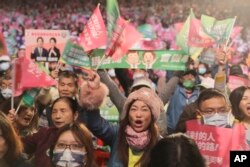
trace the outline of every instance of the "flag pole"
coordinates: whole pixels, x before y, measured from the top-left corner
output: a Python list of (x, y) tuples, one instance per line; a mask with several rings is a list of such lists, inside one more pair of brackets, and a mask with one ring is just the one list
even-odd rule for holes
[(12, 62), (13, 67), (12, 70), (12, 89), (11, 104), (11, 109), (14, 109), (14, 97), (15, 91), (16, 81), (16, 77), (15, 73), (16, 69), (16, 60), (15, 58)]
[(23, 100), (21, 100), (18, 105), (17, 109), (15, 111), (15, 116), (18, 112), (18, 111), (20, 108), (22, 101)]
[(105, 54), (104, 54), (101, 59), (97, 66), (96, 66), (95, 70), (96, 72), (101, 65), (105, 58)]
[(234, 19), (234, 21), (231, 29), (228, 37), (224, 47), (224, 51), (227, 51), (229, 47), (226, 46), (228, 45), (230, 38), (231, 34), (233, 30), (233, 28), (237, 18), (237, 16), (235, 16)]

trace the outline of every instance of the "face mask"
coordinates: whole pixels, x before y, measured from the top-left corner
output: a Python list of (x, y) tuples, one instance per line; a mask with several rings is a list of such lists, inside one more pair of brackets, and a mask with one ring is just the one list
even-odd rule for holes
[(3, 97), (6, 99), (10, 98), (12, 95), (12, 90), (8, 88), (4, 89), (2, 89), (1, 92)]
[(6, 71), (8, 68), (9, 70), (10, 64), (9, 62), (2, 62), (4, 63), (0, 63), (0, 71)]
[(203, 115), (203, 118), (204, 124), (209, 125), (211, 125), (219, 127), (227, 127), (225, 126), (229, 125), (229, 119), (228, 115), (229, 115), (228, 113), (220, 114), (217, 113), (213, 115)]
[(52, 158), (53, 163), (55, 166), (64, 167), (78, 167), (82, 166), (86, 163), (86, 159), (85, 157), (87, 153), (86, 152), (76, 151), (72, 151), (68, 148), (66, 149), (58, 149), (53, 151), (53, 160)]
[(198, 68), (198, 73), (201, 74), (205, 74), (206, 70), (206, 68), (200, 67), (202, 68)]
[(192, 89), (194, 87), (195, 83), (194, 81), (190, 80), (184, 80), (183, 83), (183, 87), (187, 89)]

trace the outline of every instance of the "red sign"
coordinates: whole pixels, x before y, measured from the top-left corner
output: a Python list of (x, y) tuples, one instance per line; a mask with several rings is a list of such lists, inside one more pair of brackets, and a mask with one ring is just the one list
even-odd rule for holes
[(246, 139), (246, 135), (244, 126), (240, 124), (234, 125), (234, 127), (232, 128), (223, 128), (214, 126), (204, 125), (199, 124), (196, 120), (186, 121), (187, 131), (187, 135), (188, 135), (195, 140), (198, 146), (201, 153), (204, 157), (206, 160), (209, 167), (228, 167), (230, 162), (229, 160), (230, 150), (245, 150), (249, 147), (247, 147)]

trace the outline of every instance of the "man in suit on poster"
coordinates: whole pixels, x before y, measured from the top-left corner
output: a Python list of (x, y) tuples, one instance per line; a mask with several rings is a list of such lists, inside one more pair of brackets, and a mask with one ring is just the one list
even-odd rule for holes
[(43, 47), (44, 41), (44, 39), (42, 37), (38, 37), (37, 40), (37, 47), (35, 48), (34, 49), (31, 53), (31, 59), (34, 59), (35, 61), (42, 62), (46, 62), (48, 57), (48, 51)]

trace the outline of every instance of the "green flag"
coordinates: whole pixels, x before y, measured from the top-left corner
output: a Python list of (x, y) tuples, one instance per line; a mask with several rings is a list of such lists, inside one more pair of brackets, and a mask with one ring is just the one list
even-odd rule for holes
[(212, 38), (216, 40), (216, 43), (220, 44), (226, 42), (230, 36), (232, 30), (235, 22), (236, 18), (230, 18), (223, 20), (217, 20), (213, 17), (208, 16), (204, 15), (201, 16), (201, 21), (204, 32), (211, 36)]
[(120, 15), (118, 4), (116, 0), (107, 0), (107, 10), (106, 8), (107, 16), (107, 20), (108, 34), (108, 38), (111, 39), (112, 35), (112, 33), (116, 25), (116, 21), (117, 19)]
[(25, 92), (22, 97), (22, 103), (25, 105), (29, 106), (33, 106), (35, 99), (35, 98), (39, 92), (40, 90), (35, 88), (33, 89), (32, 89), (25, 91)]
[(189, 31), (191, 19), (195, 17), (194, 13), (193, 12), (191, 8), (190, 13), (183, 26), (180, 32), (177, 34), (176, 39), (176, 44), (187, 54), (191, 55), (191, 56), (195, 54), (199, 53), (204, 49), (202, 48), (192, 47), (188, 46), (188, 41)]
[(79, 45), (75, 44), (69, 40), (66, 44), (64, 51), (59, 61), (63, 63), (75, 66), (87, 68), (90, 68), (90, 59), (87, 52), (85, 52), (83, 48)]

